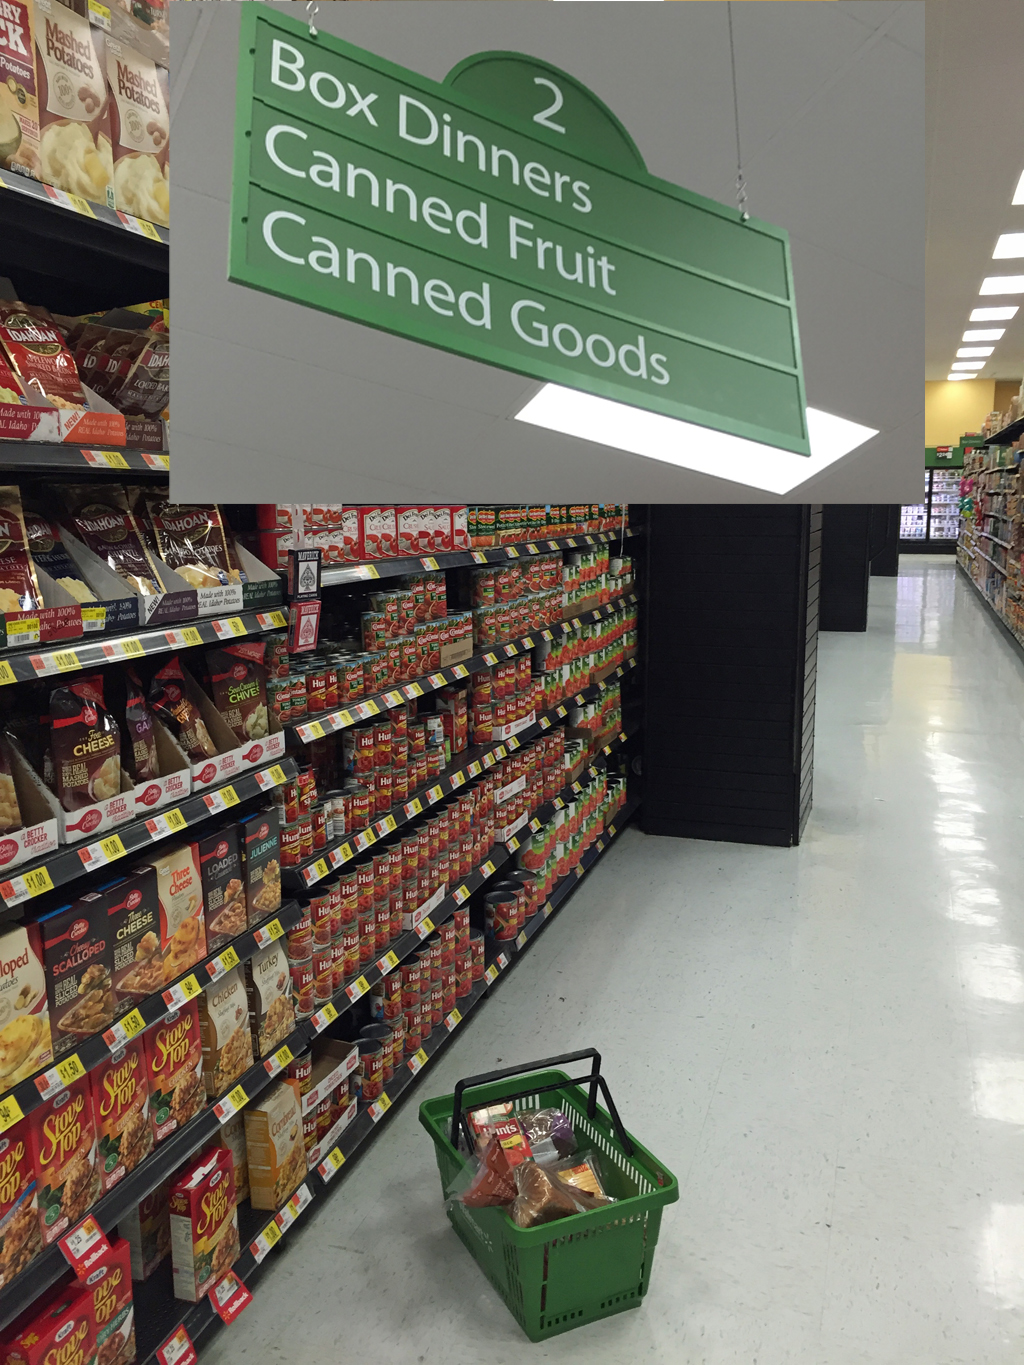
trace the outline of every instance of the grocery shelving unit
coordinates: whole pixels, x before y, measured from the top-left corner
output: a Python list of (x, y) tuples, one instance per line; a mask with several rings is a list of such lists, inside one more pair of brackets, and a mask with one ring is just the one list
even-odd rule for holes
[(994, 622), (1015, 648), (1024, 653), (1024, 584), (1021, 557), (1024, 541), (1019, 493), (1018, 453), (1006, 448), (1024, 434), (1024, 422), (1016, 422), (965, 452), (963, 515), (956, 553), (958, 566), (992, 615)]

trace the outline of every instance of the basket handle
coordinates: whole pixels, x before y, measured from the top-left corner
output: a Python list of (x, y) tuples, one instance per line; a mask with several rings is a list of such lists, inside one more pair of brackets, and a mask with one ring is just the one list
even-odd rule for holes
[[(605, 1081), (600, 1072), (601, 1057), (595, 1048), (574, 1052), (477, 1075), (458, 1081), (454, 1092), (450, 1140), (453, 1147), (457, 1148), (460, 1127), (465, 1126), (468, 1144), (472, 1147), (472, 1141), (463, 1113), (463, 1094), (466, 1089), (503, 1080), (507, 1078), (587, 1059), (592, 1059), (591, 1075), (567, 1083), (576, 1085), (588, 1085), (587, 1117), (593, 1119), (596, 1110), (597, 1094), (599, 1088), (605, 1101), (618, 1138), (628, 1156), (634, 1156), (634, 1146), (624, 1128)], [(567, 1082), (561, 1081), (542, 1086), (535, 1086), (505, 1097), (511, 1100), (562, 1088)]]

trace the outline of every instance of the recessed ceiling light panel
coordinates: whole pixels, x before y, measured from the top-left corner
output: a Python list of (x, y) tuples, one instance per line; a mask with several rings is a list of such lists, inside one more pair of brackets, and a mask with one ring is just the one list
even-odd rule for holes
[(964, 331), (962, 339), (965, 342), (996, 341), (1002, 338), (1006, 329), (999, 328), (997, 329), (971, 329)]
[(1001, 307), (979, 307), (972, 310), (969, 320), (973, 322), (988, 321), (1007, 321), (1012, 319), (1019, 310), (1017, 306), (1005, 306)]
[(997, 276), (987, 277), (983, 280), (979, 291), (980, 295), (990, 295), (1024, 293), (1024, 275), (1014, 275), (1012, 276)]
[(961, 381), (975, 378), (975, 375), (968, 373), (951, 373), (947, 375), (947, 381), (950, 382)]
[(1012, 200), (1012, 204), (1017, 205), (1024, 204), (1024, 173), (1023, 171), (1017, 185)]
[(994, 353), (994, 347), (970, 346), (966, 346), (958, 349), (956, 353), (958, 358), (988, 357)]
[(1000, 234), (993, 252), (993, 259), (1010, 259), (1024, 257), (1024, 232)]
[(969, 370), (973, 371), (983, 369), (986, 361), (964, 361), (954, 362), (951, 367), (952, 370), (960, 370), (964, 371)]

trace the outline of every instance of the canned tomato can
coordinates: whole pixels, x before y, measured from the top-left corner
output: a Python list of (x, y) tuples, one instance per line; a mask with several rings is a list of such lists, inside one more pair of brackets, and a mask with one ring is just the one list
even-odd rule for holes
[(324, 666), (325, 686), (325, 710), (335, 710), (339, 707), (338, 679), (337, 669), (333, 662), (328, 661)]
[(339, 889), (341, 914), (343, 919), (348, 919), (358, 912), (358, 900), (359, 896), (358, 879), (358, 870), (354, 867), (350, 867), (340, 874), (338, 884)]
[(382, 887), (390, 890), (390, 852), (386, 849), (379, 849), (372, 854), (371, 862), (374, 882), (378, 892)]
[(471, 993), (473, 981), (472, 970), (472, 954), (468, 951), (459, 955), (456, 965), (457, 983), (456, 993), (458, 998), (463, 998)]
[(443, 969), (447, 971), (453, 966), (456, 943), (456, 927), (453, 920), (449, 919), (440, 926), (441, 945), (440, 952), (440, 960)]
[(455, 1007), (457, 992), (457, 974), (454, 966), (450, 969), (446, 969), (443, 975), (442, 986), (443, 990), (442, 999), (442, 1007), (444, 1015), (448, 1015)]
[(305, 1113), (302, 1118), (303, 1138), (305, 1150), (309, 1152), (317, 1144), (317, 1119), (315, 1106)]
[(472, 975), (474, 981), (483, 979), (486, 970), (485, 955), (485, 936), (484, 931), (477, 929), (470, 929), (470, 940)]
[(386, 951), (391, 937), (391, 926), (390, 895), (384, 895), (379, 900), (375, 900), (375, 954), (379, 955)]
[(290, 721), (293, 723), (304, 718), (307, 713), (307, 698), (304, 672), (297, 668), (295, 672), (291, 675), (289, 687), (289, 701), (288, 708)]
[(307, 714), (314, 715), (326, 711), (326, 672), (324, 663), (310, 659), (306, 664), (305, 677), (305, 682), (307, 701)]
[(308, 1018), (314, 1011), (314, 975), (311, 959), (289, 963), (292, 982), (292, 992), (296, 1018)]
[(394, 805), (404, 805), (408, 799), (409, 791), (409, 776), (407, 767), (392, 766), (392, 801)]
[(390, 891), (389, 895), (390, 911), (390, 929), (389, 940), (393, 940), (400, 936), (403, 930), (404, 898), (403, 888), (399, 887), (399, 889)]
[(311, 957), (313, 940), (312, 925), (307, 908), (301, 920), (285, 933), (287, 955), (290, 961), (306, 960)]
[(371, 859), (367, 859), (358, 865), (356, 869), (357, 879), (357, 907), (360, 914), (366, 909), (373, 906), (375, 886), (374, 867)]
[(389, 766), (391, 762), (392, 742), (392, 727), (389, 719), (378, 719), (372, 727), (375, 762), (375, 766)]
[(311, 765), (307, 763), (299, 768), (297, 782), (299, 797), (300, 815), (306, 814), (316, 799), (316, 787), (315, 774)]
[(345, 784), (345, 794), (347, 801), (348, 828), (346, 833), (354, 833), (366, 828), (371, 819), (369, 790), (365, 783), (351, 780)]
[[(345, 936), (340, 934), (332, 941), (331, 948), (332, 953), (331, 976), (331, 991), (332, 995), (340, 990), (346, 976), (346, 958), (347, 952)], [(356, 952), (358, 952), (358, 937), (356, 933)]]
[(275, 802), (283, 812), (282, 824), (293, 823), (299, 816), (299, 791), (297, 781), (290, 781), (275, 789)]
[(472, 873), (474, 866), (474, 855), (475, 843), (474, 836), (470, 833), (464, 836), (460, 842), (460, 859), (459, 876), (464, 879)]
[(390, 1026), (380, 1022), (373, 1022), (360, 1030), (359, 1036), (360, 1040), (369, 1039), (378, 1041), (383, 1049), (383, 1079), (385, 1083), (392, 1077), (394, 1066), (393, 1041), (393, 1032)]
[(375, 818), (379, 818), (389, 812), (393, 804), (393, 791), (392, 772), (391, 767), (380, 767), (375, 770), (375, 793), (374, 808)]
[(402, 862), (402, 876), (404, 881), (418, 874), (419, 868), (419, 841), (416, 833), (405, 837), (401, 840), (400, 847)]
[(401, 964), (400, 971), (402, 986), (402, 999), (404, 1008), (410, 1008), (420, 1000), (421, 970), (419, 961), (414, 958)]
[(444, 1016), (444, 987), (441, 981), (431, 986), (430, 1001), (430, 1010), (432, 1027), (438, 1027), (442, 1024)]
[(518, 897), (514, 890), (488, 892), (484, 898), (486, 931), (488, 936), (499, 941), (506, 941), (515, 938), (518, 931), (516, 927), (518, 911)]
[(456, 943), (460, 946), (468, 943), (470, 928), (470, 919), (468, 905), (464, 904), (455, 909), (452, 916), (452, 923), (454, 927)]
[(307, 814), (300, 817), (296, 823), (299, 831), (300, 861), (304, 861), (312, 856), (313, 848), (313, 829), (311, 815)]
[(389, 886), (392, 891), (400, 889), (403, 881), (403, 867), (401, 844), (397, 841), (386, 846), (389, 860)]
[(343, 972), (345, 980), (358, 972), (360, 965), (360, 934), (358, 917), (345, 925), (342, 935), (342, 941), (344, 948), (344, 965)]
[(305, 1095), (311, 1087), (312, 1065), (312, 1052), (308, 1050), (295, 1057), (287, 1064), (285, 1073), (288, 1078), (298, 1082), (300, 1094)]
[(430, 831), (428, 825), (426, 821), (417, 828), (417, 836), (419, 851), (418, 871), (422, 872), (429, 865), (432, 856), (430, 846)]
[(375, 1101), (380, 1097), (383, 1087), (384, 1055), (384, 1045), (381, 1039), (376, 1037), (360, 1037), (358, 1043), (360, 1060), (359, 1065), (361, 1076), (360, 1092), (362, 1100), (367, 1103)]
[(299, 828), (299, 821), (288, 824), (282, 825), (280, 833), (280, 861), (282, 866), (289, 867), (297, 866), (301, 859), (301, 836)]
[(404, 1049), (407, 1056), (418, 1051), (422, 1043), (422, 1018), (420, 1002), (404, 1010), (405, 1034)]
[(312, 807), (310, 814), (312, 834), (312, 841), (314, 849), (321, 849), (326, 847), (328, 841), (326, 815), (323, 804), (319, 803)]
[(366, 909), (360, 908), (358, 917), (359, 929), (359, 964), (361, 968), (372, 962), (375, 956), (376, 940), (376, 919), (374, 906), (372, 902)]
[(324, 798), (325, 811), (329, 810), (332, 830), (332, 837), (336, 839), (341, 837), (347, 832), (346, 819), (345, 798), (343, 793), (336, 789), (327, 793)]
[(316, 1135), (318, 1143), (324, 1138), (330, 1130), (331, 1124), (331, 1099), (329, 1095), (322, 1100), (318, 1102), (314, 1109), (316, 1124)]
[(330, 942), (332, 934), (331, 898), (329, 892), (324, 892), (311, 898), (308, 910), (311, 919), (312, 937), (314, 945), (324, 945)]
[(332, 945), (329, 944), (319, 949), (315, 948), (312, 957), (312, 966), (314, 977), (314, 998), (317, 1003), (329, 1000), (332, 994), (333, 952)]

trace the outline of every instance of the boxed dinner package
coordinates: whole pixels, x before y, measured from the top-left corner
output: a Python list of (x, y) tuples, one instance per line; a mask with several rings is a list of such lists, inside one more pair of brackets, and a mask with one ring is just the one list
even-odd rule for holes
[(190, 843), (173, 847), (151, 860), (150, 865), (155, 869), (160, 912), (160, 931), (164, 981), (170, 983), (207, 955), (202, 882), (198, 859), (198, 844)]
[(246, 640), (206, 651), (205, 659), (213, 702), (240, 745), (246, 745), (250, 740), (267, 738), (269, 727), (266, 693), (265, 642), (261, 640)]
[(42, 936), (53, 1050), (56, 1059), (76, 1050), (85, 1039), (108, 1028), (114, 1020), (114, 998), (112, 986), (112, 953), (108, 918), (102, 900), (78, 900), (52, 912), (39, 921)]
[(299, 1087), (298, 1081), (285, 1078), (280, 1080), (255, 1103), (247, 1107), (244, 1113), (250, 1194), (252, 1208), (273, 1210), (281, 1207), (305, 1177), (307, 1168)]
[(53, 1058), (41, 937), (38, 924), (15, 926), (0, 935), (0, 1075), (0, 1093), (49, 1064)]
[(117, 38), (108, 37), (106, 41), (107, 74), (110, 92), (110, 119), (113, 154), (113, 173), (116, 207), (122, 211), (166, 227), (169, 221), (169, 179), (168, 174), (169, 122), (167, 73), (151, 59)]
[(37, 1197), (43, 1246), (53, 1244), (79, 1222), (101, 1193), (101, 1178), (97, 1134), (92, 1102), (90, 1074), (86, 1074), (30, 1111), (28, 1115), (29, 1135), (38, 1184)]
[(147, 1060), (143, 1038), (136, 1036), (110, 1055), (90, 1073), (92, 1085), (94, 1115), (98, 1132), (99, 1169), (104, 1193), (134, 1169), (152, 1150), (154, 1143), (151, 1119)]
[(38, 1255), (42, 1247), (37, 1197), (37, 1185), (28, 1130), (28, 1120), (23, 1117), (0, 1136), (0, 1288), (5, 1286)]
[(56, 0), (33, 0), (34, 34), (40, 129), (38, 178), (55, 187), (113, 209), (115, 205), (109, 111), (102, 34), (90, 26), (89, 19)]
[[(123, 1238), (112, 1237), (110, 1249), (87, 1275), (82, 1287), (91, 1296), (97, 1343), (97, 1365), (131, 1365), (136, 1353), (130, 1246)], [(60, 1365), (49, 1360), (46, 1365)]]
[(4, 0), (5, 17), (7, 21), (6, 41), (0, 45), (0, 165), (33, 178), (39, 179), (39, 136), (37, 87), (32, 32), (32, 15), (31, 0)]
[(213, 1146), (188, 1163), (171, 1188), (169, 1203), (174, 1296), (197, 1303), (232, 1265), (240, 1252), (236, 1203), (231, 1154), (225, 1147)]
[(156, 1142), (162, 1141), (185, 1124), (205, 1107), (206, 1097), (203, 1081), (203, 1056), (198, 1007), (194, 1000), (189, 1000), (178, 1010), (172, 1012), (144, 1033), (150, 1090), (150, 1108)]
[(169, 1178), (140, 1200), (119, 1222), (118, 1231), (130, 1247), (132, 1280), (143, 1281), (150, 1277), (170, 1252), (169, 1192), (173, 1178)]
[(292, 978), (286, 950), (286, 940), (282, 937), (256, 953), (244, 963), (248, 999), (249, 1017), (254, 1051), (261, 1059), (276, 1050), (295, 1028), (295, 1014), (292, 993)]
[(81, 1285), (74, 1280), (39, 1301), (38, 1309), (35, 1305), (15, 1325), (3, 1345), (4, 1365), (97, 1365), (97, 1338), (92, 1295)]
[(255, 927), (281, 906), (280, 855), (280, 824), (276, 806), (268, 806), (242, 819), (238, 825), (241, 832), (246, 903), (249, 927)]
[(205, 914), (207, 954), (215, 954), (233, 938), (245, 931), (247, 924), (247, 912), (239, 826), (232, 824), (199, 841), (198, 854)]
[(203, 1051), (203, 1077), (207, 1095), (213, 1097), (219, 1096), (230, 1090), (238, 1079), (253, 1063), (253, 1047), (249, 1021), (245, 981), (240, 967), (236, 967), (205, 988), (197, 998)]
[(109, 924), (109, 935), (112, 946), (112, 965), (115, 1018), (127, 1013), (146, 997), (162, 989), (165, 980), (161, 944), (160, 908), (155, 867), (145, 865), (134, 869), (125, 877), (108, 884), (95, 893), (87, 893), (83, 900), (96, 896), (105, 907)]
[(219, 1134), (215, 1140), (217, 1144), (227, 1148), (232, 1155), (236, 1197), (239, 1202), (249, 1199), (248, 1163), (245, 1137), (244, 1114), (237, 1113), (220, 1127)]

